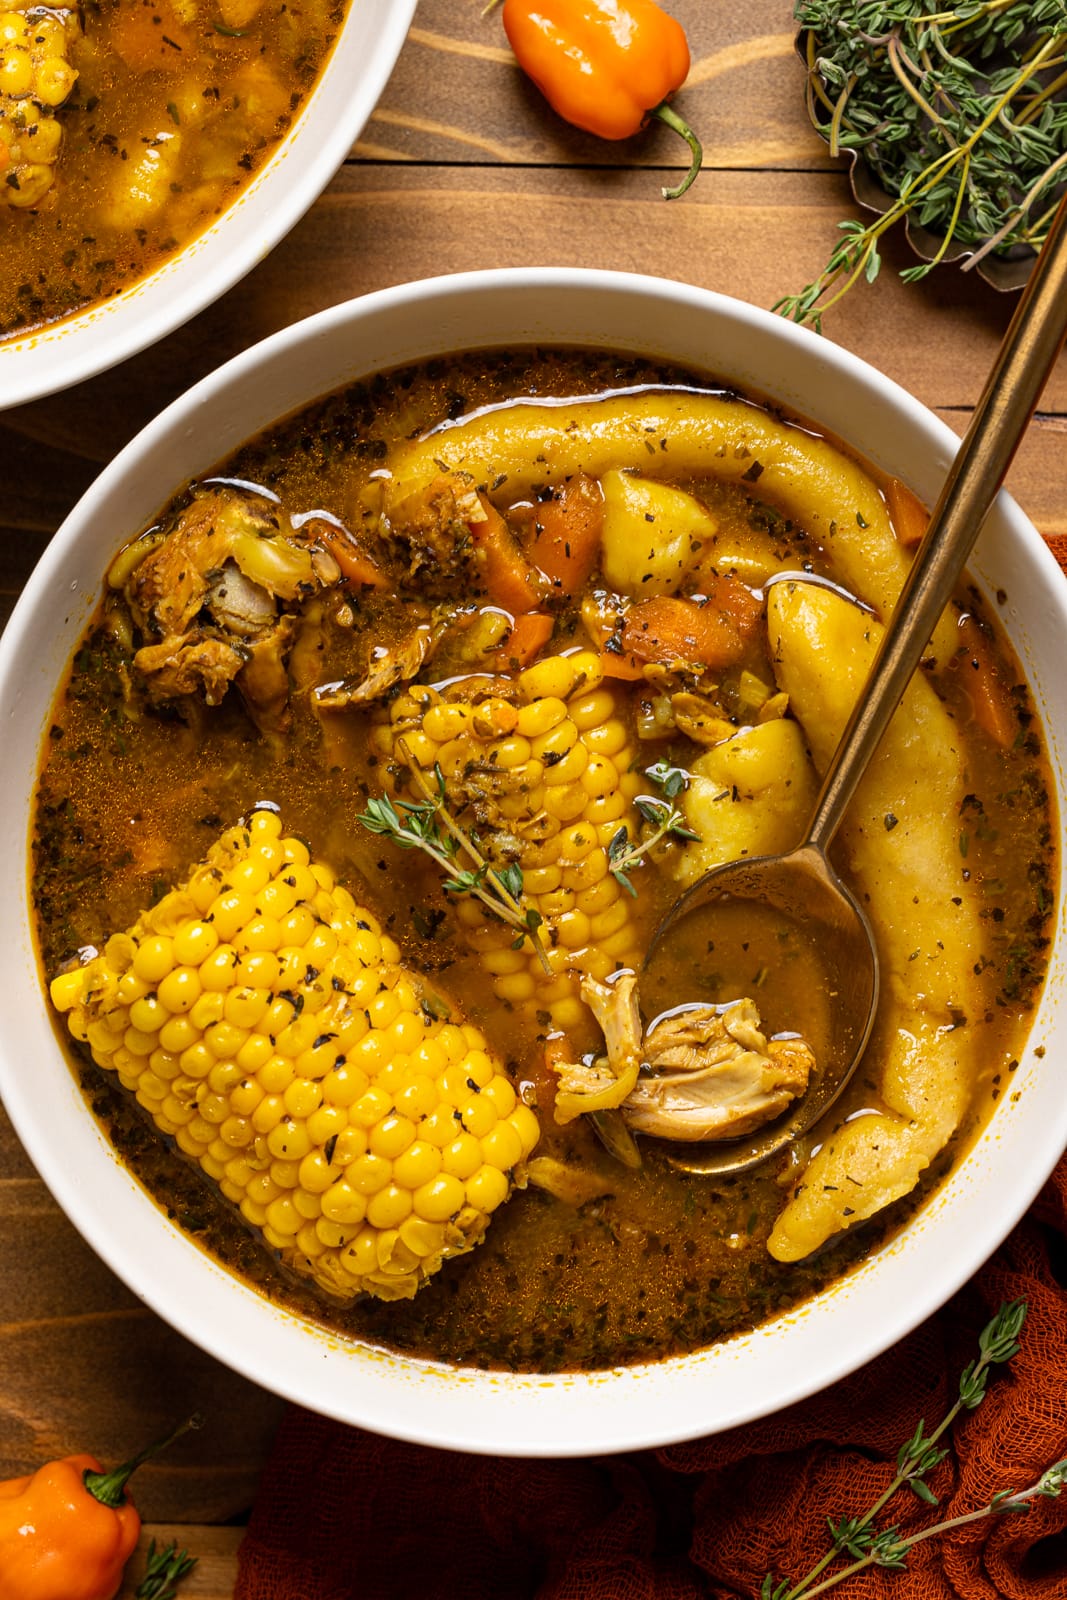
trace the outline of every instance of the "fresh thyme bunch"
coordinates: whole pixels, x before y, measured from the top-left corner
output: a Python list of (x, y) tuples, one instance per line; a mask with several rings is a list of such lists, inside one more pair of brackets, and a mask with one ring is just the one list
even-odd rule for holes
[(950, 253), (972, 248), (968, 269), (988, 256), (1029, 259), (1042, 244), (1067, 177), (1067, 0), (968, 0), (940, 9), (921, 0), (797, 0), (794, 14), (802, 29), (808, 63), (808, 113), (835, 155), (852, 151), (879, 181), (890, 202), (885, 212), (867, 225), (855, 219), (839, 224), (842, 236), (820, 276), (797, 295), (784, 297), (773, 309), (820, 332), (822, 316), (860, 277), (873, 282), (881, 266), (879, 241), (901, 217), (930, 232), (938, 241), (933, 258), (902, 271), (905, 282), (919, 280)]
[[(925, 1478), (948, 1454), (940, 1442), (963, 1410), (974, 1411), (984, 1400), (992, 1367), (1010, 1361), (1019, 1349), (1018, 1339), (1027, 1313), (1022, 1300), (1003, 1304), (979, 1336), (979, 1356), (961, 1373), (956, 1401), (933, 1431), (927, 1435), (923, 1419), (898, 1453), (896, 1476), (867, 1512), (859, 1517), (826, 1518), (831, 1546), (809, 1572), (797, 1580), (766, 1575), (760, 1600), (809, 1600), (873, 1565), (892, 1571), (905, 1570), (909, 1551), (915, 1546), (952, 1529), (999, 1514), (1027, 1511), (1035, 1499), (1057, 1497), (1067, 1486), (1067, 1458), (1052, 1464), (1034, 1483), (1017, 1490), (1001, 1490), (981, 1509), (939, 1522), (911, 1535), (900, 1535), (895, 1524), (880, 1530), (875, 1521), (885, 1506), (906, 1486), (924, 1503), (937, 1506), (938, 1500)], [(846, 1556), (852, 1559), (832, 1572), (826, 1570)]]

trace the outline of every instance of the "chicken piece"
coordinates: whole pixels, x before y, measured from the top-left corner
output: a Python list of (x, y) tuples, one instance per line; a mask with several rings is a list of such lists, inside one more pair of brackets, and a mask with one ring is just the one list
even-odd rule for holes
[(670, 707), (675, 728), (698, 744), (707, 747), (712, 747), (735, 735), (737, 729), (723, 714), (721, 706), (707, 696), (682, 690), (670, 696)]
[(402, 560), (409, 578), (416, 581), (423, 594), (455, 594), (457, 583), (463, 585), (473, 572), (473, 543), (469, 524), (485, 522), (486, 512), (479, 498), (473, 478), (464, 473), (441, 473), (417, 488), (393, 498), (380, 518), (378, 532), (382, 542)]
[(625, 970), (611, 983), (602, 983), (588, 974), (583, 975), (580, 986), (581, 997), (592, 1011), (604, 1035), (606, 1055), (576, 1063), (553, 1062), (558, 1084), (554, 1113), (557, 1124), (565, 1124), (582, 1114), (624, 1107), (630, 1093), (637, 1083), (641, 1062), (641, 1023), (635, 973)]
[(744, 998), (725, 1008), (702, 1004), (655, 1024), (645, 1036), (643, 1072), (621, 1110), (632, 1131), (673, 1140), (712, 1140), (744, 1136), (778, 1116), (805, 1092), (816, 1063), (810, 1047), (799, 1036), (768, 1040), (759, 1027), (759, 1015), (752, 1001)]
[(577, 1208), (593, 1200), (601, 1199), (612, 1193), (615, 1186), (607, 1176), (589, 1167), (560, 1161), (550, 1156), (540, 1156), (527, 1163), (526, 1178), (529, 1184), (544, 1191), (565, 1204)]
[(112, 569), (111, 583), (122, 592), (141, 643), (132, 662), (149, 702), (158, 704), (200, 694), (210, 706), (219, 704), (231, 682), (240, 694), (261, 733), (283, 732), (290, 722), (287, 660), (298, 630), (295, 612), (307, 598), (341, 581), (338, 563), (310, 531), (284, 532), (282, 509), (275, 503), (222, 488), (198, 492), (161, 538), (156, 530), (142, 541), (146, 553), (136, 560), (137, 545), (121, 553)]
[(618, 1108), (629, 1130), (671, 1140), (698, 1141), (740, 1137), (778, 1116), (805, 1091), (816, 1063), (809, 1046), (797, 1036), (768, 1040), (760, 1029), (758, 1012), (752, 1000), (742, 999), (726, 1007), (699, 1005), (655, 1023), (643, 1037), (635, 973), (623, 972), (609, 985), (584, 977), (580, 991), (604, 1032), (606, 1054), (577, 1063), (554, 1061), (558, 1084), (554, 1120), (564, 1124), (580, 1114)]
[(282, 614), (268, 631), (247, 642), (244, 661), (233, 682), (261, 731), (282, 731), (288, 726), (290, 683), (287, 668), (287, 660), (299, 626), (298, 619), (290, 614)]
[[(167, 533), (131, 571), (123, 589), (136, 621), (144, 632), (161, 636), (185, 632), (203, 605), (210, 608), (214, 597), (239, 608), (243, 601), (235, 586), (219, 583), (228, 560), (254, 585), (276, 600), (293, 601), (321, 587), (307, 541), (282, 534), (280, 508), (275, 504), (221, 489), (197, 494)], [(245, 609), (250, 603), (249, 590), (242, 592)]]
[(195, 631), (183, 636), (173, 636), (157, 645), (143, 647), (135, 656), (135, 664), (149, 686), (152, 703), (165, 702), (191, 695), (202, 694), (207, 706), (219, 705), (244, 663), (244, 655), (222, 640)]
[(454, 607), (438, 607), (428, 621), (421, 621), (397, 646), (375, 646), (365, 676), (357, 682), (347, 679), (318, 686), (314, 692), (314, 706), (320, 710), (338, 710), (383, 699), (395, 688), (416, 678), (423, 665), (433, 657), (442, 641), (456, 623), (469, 620), (472, 611), (468, 608), (459, 614)]

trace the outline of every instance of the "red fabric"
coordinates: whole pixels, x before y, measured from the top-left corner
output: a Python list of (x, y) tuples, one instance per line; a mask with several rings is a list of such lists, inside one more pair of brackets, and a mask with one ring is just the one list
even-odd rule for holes
[[(1002, 1301), (1025, 1298), (1029, 1308), (1020, 1351), (1008, 1368), (998, 1368), (982, 1406), (956, 1423), (949, 1457), (930, 1479), (942, 1502), (936, 1512), (905, 1489), (880, 1520), (907, 1532), (983, 1506), (1000, 1489), (1024, 1487), (1067, 1452), (1067, 1156), (1031, 1211), (975, 1279), (940, 1312), (877, 1361), (821, 1394), (762, 1421), (696, 1442), (634, 1456), (556, 1462), (497, 1459), (450, 1454), (386, 1440), (292, 1409), (283, 1422), (240, 1553), (235, 1600), (719, 1600), (757, 1597), (766, 1571), (798, 1579), (826, 1549), (826, 1515), (860, 1514), (892, 1479), (897, 1451), (922, 1417), (932, 1429), (956, 1397), (959, 1374), (975, 1354), (977, 1333)], [(850, 1600), (1067, 1600), (1067, 1494), (1037, 1501), (1028, 1513), (994, 1517), (916, 1547), (904, 1574), (867, 1570), (841, 1587)]]

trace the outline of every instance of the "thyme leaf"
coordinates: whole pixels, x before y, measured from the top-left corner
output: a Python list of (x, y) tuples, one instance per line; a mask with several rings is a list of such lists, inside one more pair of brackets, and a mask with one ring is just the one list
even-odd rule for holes
[[(640, 796), (633, 802), (641, 819), (654, 830), (642, 839), (631, 842), (628, 828), (625, 824), (618, 829), (608, 844), (609, 869), (616, 880), (631, 896), (636, 897), (637, 890), (629, 876), (630, 870), (662, 840), (669, 837), (683, 841), (696, 840), (700, 836), (688, 827), (683, 814), (667, 799)], [(673, 772), (681, 769), (669, 769)]]

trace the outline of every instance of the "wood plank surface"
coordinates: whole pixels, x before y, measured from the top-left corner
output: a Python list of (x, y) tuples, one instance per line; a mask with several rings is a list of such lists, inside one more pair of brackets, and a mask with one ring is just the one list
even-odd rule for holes
[[(511, 59), (496, 10), (485, 13), (484, 0), (421, 0), (409, 39), (362, 139), (319, 201), (274, 252), (218, 303), (151, 350), (84, 384), (0, 415), (0, 620), (6, 616), (50, 536), (105, 463), (165, 404), (221, 362), (277, 329), (351, 296), (436, 273), (512, 265), (571, 265), (654, 274), (734, 294), (766, 308), (816, 275), (836, 241), (838, 221), (856, 213), (846, 175), (808, 124), (789, 0), (673, 0), (669, 7), (688, 30), (694, 67), (675, 103), (704, 139), (705, 169), (684, 200), (665, 205), (659, 188), (685, 168), (686, 147), (659, 125), (617, 145), (598, 141), (556, 118)], [(137, 1500), (160, 1542), (177, 1536), (200, 1560), (181, 1595), (216, 1600), (231, 1595), (241, 1530), (280, 1410), (280, 1402), (220, 1366), (160, 1322), (92, 1254), (49, 1196), (0, 1111), (0, 1477), (27, 1470), (49, 1455), (89, 1448), (113, 1464), (196, 1408), (209, 1424), (137, 1476)], [(912, 260), (902, 239), (889, 238), (879, 282), (856, 290), (826, 319), (826, 337), (864, 356), (962, 432), (1015, 302), (955, 266), (940, 269), (918, 285), (904, 286), (896, 273)], [(1061, 362), (1010, 478), (1011, 487), (1045, 534), (1067, 537), (1067, 364)], [(133, 1596), (143, 1557), (132, 1563), (122, 1596)]]

